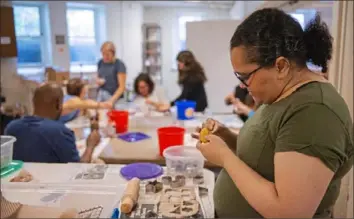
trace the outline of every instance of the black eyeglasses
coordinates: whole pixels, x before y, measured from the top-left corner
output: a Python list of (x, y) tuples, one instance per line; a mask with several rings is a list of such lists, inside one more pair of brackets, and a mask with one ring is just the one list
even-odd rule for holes
[(262, 68), (264, 67), (262, 66), (259, 67), (247, 74), (245, 73), (239, 74), (241, 73), (235, 72), (234, 71), (235, 76), (247, 87), (250, 85), (248, 83), (247, 85), (247, 80), (249, 80), (252, 75), (256, 73), (256, 72)]

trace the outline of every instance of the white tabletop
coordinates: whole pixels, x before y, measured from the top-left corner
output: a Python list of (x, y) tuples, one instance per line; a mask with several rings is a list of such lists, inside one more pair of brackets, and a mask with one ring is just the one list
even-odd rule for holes
[[(32, 205), (42, 205), (57, 207), (75, 207), (83, 209), (101, 204), (110, 210), (104, 213), (105, 217), (110, 212), (114, 204), (116, 205), (124, 191), (127, 181), (121, 176), (120, 171), (124, 165), (100, 165), (106, 168), (101, 176), (96, 175), (97, 179), (92, 179), (88, 171), (91, 168), (100, 166), (95, 164), (70, 163), (66, 164), (27, 163), (25, 163), (22, 169), (33, 175), (33, 180), (27, 183), (21, 182), (8, 182), (19, 173), (19, 171), (1, 179), (1, 189), (5, 197), (11, 201), (17, 201), (21, 203)], [(208, 188), (209, 192), (208, 214), (212, 217), (214, 210), (214, 205), (211, 200), (214, 186), (214, 173), (208, 170), (204, 169), (204, 184), (200, 185)], [(52, 196), (54, 193), (60, 196), (60, 202), (44, 202), (45, 197)], [(71, 200), (74, 200), (80, 204), (76, 204)]]

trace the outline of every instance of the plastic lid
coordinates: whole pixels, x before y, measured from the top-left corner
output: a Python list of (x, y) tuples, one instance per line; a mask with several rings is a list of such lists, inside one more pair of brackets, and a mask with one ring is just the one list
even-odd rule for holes
[(163, 174), (163, 170), (162, 167), (156, 164), (148, 163), (134, 163), (132, 164), (126, 165), (126, 166), (122, 168), (120, 172), (123, 177), (128, 180), (129, 180), (135, 177), (141, 179), (141, 180), (155, 178)]

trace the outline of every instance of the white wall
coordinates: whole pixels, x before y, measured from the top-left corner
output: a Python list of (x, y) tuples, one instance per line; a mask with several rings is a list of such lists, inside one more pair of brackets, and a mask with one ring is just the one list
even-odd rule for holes
[(62, 1), (51, 1), (47, 2), (48, 10), (49, 22), (49, 26), (50, 42), (48, 46), (50, 50), (49, 50), (51, 54), (48, 55), (52, 57), (51, 61), (52, 61), (51, 65), (58, 66), (67, 70), (71, 69), (70, 68), (70, 60), (68, 40), (66, 36), (65, 45), (55, 45), (55, 35), (62, 35), (67, 36), (67, 32), (66, 11), (66, 2)]
[(245, 9), (247, 2), (243, 1), (235, 1), (235, 2), (229, 13), (230, 13), (230, 16), (232, 19), (241, 20), (244, 18), (245, 14)]
[(246, 1), (244, 4), (244, 15), (247, 16), (249, 15), (260, 7), (265, 1)]
[[(122, 30), (121, 28), (122, 36), (122, 42), (120, 45), (122, 54), (122, 58), (126, 65), (128, 74), (127, 78), (128, 82), (132, 82), (135, 78), (142, 70), (142, 35), (143, 14), (144, 12), (142, 4), (131, 1), (125, 1), (121, 3), (123, 7), (122, 14)], [(113, 38), (116, 36), (111, 36), (109, 37)]]
[(233, 69), (230, 61), (229, 42), (235, 30), (240, 23), (240, 20), (221, 20), (219, 21), (210, 21), (192, 22), (187, 24), (187, 45), (194, 53), (204, 68), (208, 80), (205, 86), (208, 99), (208, 108), (213, 112), (224, 113), (228, 113), (232, 111), (232, 109), (224, 104), (224, 97), (234, 90), (235, 86), (240, 83), (233, 73)]
[(205, 20), (226, 19), (230, 19), (229, 10), (223, 9), (190, 8), (178, 8), (156, 7), (145, 7), (144, 14), (144, 23), (156, 23), (160, 25), (162, 29), (162, 72), (163, 84), (169, 99), (173, 99), (179, 94), (180, 90), (179, 86), (177, 84), (177, 73), (175, 69), (176, 65), (175, 57), (179, 51), (179, 33), (178, 16), (201, 16)]

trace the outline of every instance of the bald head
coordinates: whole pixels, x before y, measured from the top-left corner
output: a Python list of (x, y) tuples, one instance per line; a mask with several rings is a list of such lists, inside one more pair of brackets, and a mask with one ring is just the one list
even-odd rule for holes
[(62, 89), (60, 85), (55, 83), (45, 83), (45, 84), (37, 88), (34, 93), (33, 101), (34, 107), (34, 111), (35, 115), (46, 118), (53, 119), (58, 119), (61, 113), (62, 107), (63, 97), (63, 93)]

